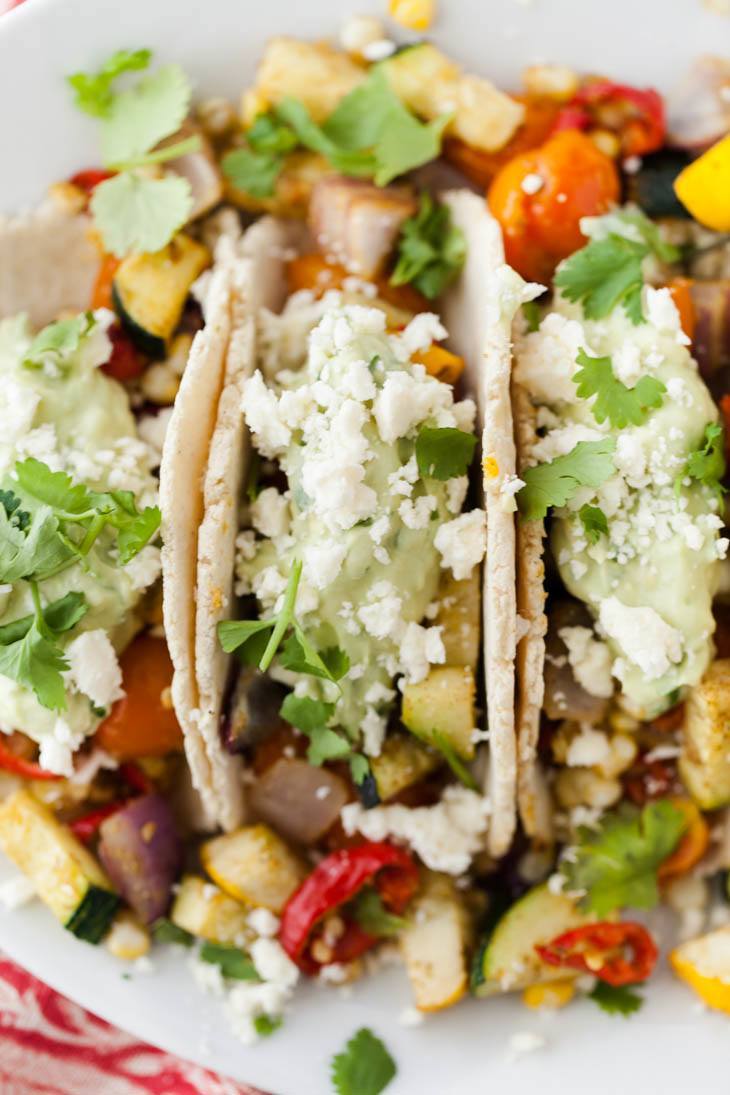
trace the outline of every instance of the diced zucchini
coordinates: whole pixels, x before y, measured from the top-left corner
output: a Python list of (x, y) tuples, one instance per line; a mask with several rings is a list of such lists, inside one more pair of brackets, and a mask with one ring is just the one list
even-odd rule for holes
[(440, 765), (442, 758), (435, 752), (427, 749), (411, 735), (393, 734), (385, 740), (380, 755), (370, 758), (371, 771), (375, 779), (380, 800), (385, 801), (421, 780)]
[(688, 213), (677, 197), (674, 190), (674, 181), (690, 159), (686, 152), (673, 149), (663, 150), (643, 158), (638, 171), (625, 177), (626, 195), (627, 199), (639, 205), (650, 218), (671, 217), (687, 217)]
[(346, 54), (335, 50), (324, 42), (310, 42), (282, 36), (270, 39), (265, 49), (257, 71), (255, 85), (244, 94), (242, 108), (244, 126), (250, 127), (258, 114), (266, 111), (286, 97), (293, 97), (303, 103), (316, 123), (321, 123), (329, 116), (341, 100), (364, 79), (365, 71)]
[(66, 928), (78, 937), (93, 943), (99, 942), (108, 929), (119, 904), (119, 899), (105, 873), (91, 854), (64, 825), (57, 820), (50, 810), (22, 788), (0, 805), (0, 848), (34, 884), (37, 894)]
[(473, 757), (475, 748), (472, 736), (475, 725), (475, 684), (473, 671), (467, 666), (433, 668), (424, 680), (415, 684), (406, 684), (403, 691), (402, 720), (406, 727), (427, 743), (435, 745), (434, 732), (444, 735), (459, 756), (467, 760)]
[(206, 872), (226, 893), (242, 902), (267, 908), (278, 914), (304, 878), (306, 869), (300, 860), (274, 831), (263, 823), (244, 827), (206, 842), (201, 849), (201, 861)]
[(486, 996), (501, 992), (519, 990), (535, 984), (565, 979), (573, 975), (570, 970), (549, 966), (540, 959), (535, 949), (536, 945), (547, 943), (563, 933), (596, 919), (581, 912), (574, 900), (563, 894), (552, 892), (545, 883), (532, 889), (508, 909), (480, 950), (481, 976), (474, 977), (472, 982), (473, 990), (478, 996)]
[(234, 944), (240, 946), (253, 939), (254, 933), (247, 923), (250, 909), (199, 876), (188, 875), (182, 879), (169, 915), (172, 923), (195, 936), (220, 944)]
[(445, 133), (459, 138), (472, 147), (486, 151), (501, 149), (509, 140), (523, 121), (524, 107), (483, 78), (464, 73), (450, 60), (430, 43), (423, 43), (397, 53), (381, 64), (396, 94), (415, 113), (430, 121), (444, 115), (452, 115)]
[(679, 761), (680, 775), (692, 797), (701, 809), (710, 810), (730, 804), (730, 659), (720, 659), (712, 664), (701, 682), (690, 690), (686, 701), (683, 737), (683, 751)]
[(113, 280), (113, 296), (114, 306), (129, 334), (141, 351), (155, 358), (164, 357), (168, 342), (179, 323), (191, 285), (212, 260), (206, 247), (180, 232), (165, 248), (155, 253), (130, 255), (121, 262)]
[(421, 890), (406, 913), (409, 925), (400, 936), (400, 948), (414, 995), (416, 1006), (423, 1011), (441, 1010), (454, 1004), (466, 994), (468, 982), (466, 953), (470, 940), (470, 924), (462, 895), (451, 878), (445, 875), (425, 871)]
[(480, 642), (481, 595), (480, 589), (481, 579), (479, 568), (475, 567), (468, 579), (456, 580), (450, 570), (443, 572), (437, 597), (439, 609), (433, 625), (442, 627), (442, 639), (445, 649), (447, 666), (468, 666), (475, 674), (478, 663)]

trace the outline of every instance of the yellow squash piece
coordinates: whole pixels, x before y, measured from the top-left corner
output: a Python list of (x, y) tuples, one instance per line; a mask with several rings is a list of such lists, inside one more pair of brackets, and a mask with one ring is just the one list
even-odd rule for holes
[(389, 734), (378, 756), (370, 758), (371, 771), (375, 779), (380, 799), (386, 801), (422, 779), (440, 766), (443, 761), (442, 756), (422, 745), (413, 735)]
[(730, 803), (730, 659), (718, 659), (712, 663), (702, 680), (690, 690), (686, 701), (683, 731), (683, 747), (679, 762), (679, 774), (693, 799), (702, 810), (716, 809)]
[(409, 730), (426, 743), (438, 745), (435, 734), (442, 735), (461, 758), (469, 760), (474, 756), (475, 747), (472, 736), (476, 723), (474, 674), (469, 666), (445, 666), (432, 669), (423, 681), (405, 684), (403, 691), (402, 721)]
[(425, 872), (421, 890), (406, 914), (410, 925), (401, 935), (400, 942), (401, 951), (418, 1010), (427, 1012), (441, 1010), (458, 1002), (466, 992), (468, 981), (466, 952), (470, 942), (471, 928), (462, 893), (456, 887), (453, 879), (445, 875)]
[(306, 875), (305, 866), (274, 831), (262, 823), (244, 827), (206, 842), (201, 848), (201, 861), (206, 872), (226, 893), (241, 902), (264, 907), (278, 914)]
[(703, 225), (718, 232), (730, 232), (730, 134), (717, 143), (680, 173), (674, 183), (675, 191), (679, 199), (692, 216)]
[(182, 878), (170, 915), (170, 920), (178, 927), (196, 936), (218, 944), (233, 944), (240, 946), (253, 941), (255, 934), (248, 924), (249, 907), (225, 893), (216, 886), (197, 876), (190, 875)]
[(670, 962), (677, 976), (686, 982), (708, 1006), (730, 1014), (730, 925), (682, 944), (670, 953)]

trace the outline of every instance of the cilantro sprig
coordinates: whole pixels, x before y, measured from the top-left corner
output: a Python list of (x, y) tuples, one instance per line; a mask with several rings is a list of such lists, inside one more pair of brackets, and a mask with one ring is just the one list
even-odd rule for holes
[(94, 73), (75, 73), (66, 79), (75, 92), (75, 105), (99, 121), (102, 163), (105, 167), (118, 173), (96, 186), (91, 201), (91, 210), (107, 251), (121, 257), (130, 252), (157, 251), (167, 243), (187, 219), (192, 208), (192, 195), (189, 182), (180, 176), (152, 177), (139, 173), (139, 169), (159, 165), (198, 149), (201, 142), (197, 136), (182, 139), (164, 147), (157, 146), (179, 130), (188, 112), (191, 94), (190, 83), (179, 65), (170, 64), (144, 76), (131, 86), (118, 91), (115, 85), (121, 75), (147, 70), (152, 58), (150, 50), (116, 52)]
[(67, 368), (69, 360), (96, 327), (97, 322), (93, 312), (87, 312), (76, 316), (50, 324), (40, 331), (33, 340), (25, 353), (22, 363), (24, 368), (36, 370), (50, 369), (60, 373)]
[(595, 397), (591, 410), (596, 421), (600, 424), (608, 419), (613, 428), (621, 429), (631, 424), (637, 426), (644, 422), (650, 408), (661, 407), (666, 387), (662, 381), (650, 376), (642, 376), (633, 388), (629, 388), (614, 375), (611, 357), (590, 357), (582, 347), (578, 352), (577, 363), (581, 367), (574, 373), (573, 380), (577, 387), (578, 396), (585, 399)]
[(550, 508), (564, 506), (582, 486), (598, 488), (608, 479), (615, 469), (612, 455), (615, 449), (615, 438), (606, 438), (599, 441), (579, 441), (571, 451), (548, 462), (526, 469), (522, 474), (525, 485), (516, 496), (519, 509), (524, 519), (530, 521), (544, 518)]
[(415, 452), (419, 474), (424, 478), (432, 478), (443, 481), (464, 475), (472, 461), (477, 441), (476, 436), (452, 427), (439, 428), (433, 427), (422, 427), (416, 437)]
[(214, 943), (206, 940), (201, 947), (199, 956), (202, 961), (219, 967), (224, 977), (231, 979), (259, 982), (260, 978), (252, 960), (247, 954), (238, 947)]
[(361, 1028), (348, 1042), (344, 1050), (333, 1057), (331, 1064), (332, 1085), (337, 1095), (379, 1095), (389, 1084), (396, 1075), (397, 1069), (394, 1061), (382, 1041), (367, 1028)]
[(620, 304), (633, 324), (638, 325), (644, 321), (641, 296), (644, 281), (643, 270), (644, 260), (653, 255), (665, 262), (678, 261), (679, 250), (663, 241), (656, 226), (639, 210), (628, 209), (603, 218), (607, 229), (605, 233), (599, 229), (589, 243), (561, 264), (555, 278), (555, 285), (569, 301), (581, 302), (587, 319), (600, 319), (610, 314)]
[(675, 849), (686, 828), (686, 818), (670, 800), (658, 800), (647, 804), (641, 811), (628, 804), (604, 816), (598, 830), (586, 828), (579, 829), (577, 844), (560, 865), (566, 890), (581, 893), (580, 905), (587, 912), (594, 912), (600, 917), (624, 907), (647, 909), (654, 907), (659, 899), (657, 869)]
[(635, 991), (636, 985), (613, 986), (605, 982), (599, 981), (588, 995), (589, 999), (593, 1000), (605, 1013), (612, 1015), (616, 1014), (627, 1017), (637, 1012), (643, 1006), (644, 998)]
[(291, 693), (285, 697), (279, 712), (283, 719), (304, 733), (310, 739), (306, 757), (312, 765), (319, 766), (329, 761), (338, 760), (346, 760), (349, 764), (353, 781), (359, 785), (370, 775), (370, 765), (365, 757), (355, 751), (351, 741), (329, 725), (335, 714), (336, 704), (307, 697), (299, 697)]
[(702, 444), (688, 455), (687, 461), (683, 473), (677, 478), (677, 487), (681, 486), (682, 480), (687, 477), (705, 485), (721, 495), (724, 491), (722, 484), (726, 466), (724, 451), (724, 431), (718, 423), (708, 423), (705, 427)]
[(397, 262), (389, 282), (394, 285), (411, 284), (429, 299), (436, 299), (458, 274), (464, 263), (466, 255), (466, 244), (462, 231), (452, 223), (449, 206), (435, 202), (428, 192), (422, 191), (418, 212), (403, 223), (397, 246)]
[(608, 535), (608, 523), (606, 515), (600, 507), (584, 504), (578, 512), (578, 515), (584, 530), (587, 539), (593, 545), (597, 544), (602, 535)]
[(382, 71), (375, 65), (362, 83), (346, 96), (322, 125), (316, 124), (303, 102), (291, 97), (285, 98), (271, 110), (258, 116), (247, 133), (248, 148), (231, 151), (222, 161), (223, 172), (234, 185), (260, 198), (272, 195), (288, 153), (299, 147), (321, 154), (340, 174), (356, 177), (373, 178), (377, 185), (384, 186), (398, 176), (437, 157), (440, 151), (442, 133), (449, 119), (448, 114), (429, 123), (422, 123), (399, 100)]

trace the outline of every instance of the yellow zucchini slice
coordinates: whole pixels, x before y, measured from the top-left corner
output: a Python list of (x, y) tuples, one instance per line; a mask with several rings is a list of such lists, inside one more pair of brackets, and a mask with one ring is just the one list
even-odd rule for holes
[(255, 934), (248, 924), (248, 916), (251, 910), (240, 902), (222, 891), (215, 885), (197, 876), (187, 875), (181, 881), (169, 916), (173, 924), (195, 936), (220, 944), (234, 944), (240, 947), (252, 941)]
[(201, 849), (201, 859), (204, 869), (222, 890), (239, 901), (266, 908), (278, 914), (306, 875), (306, 867), (276, 833), (263, 823), (244, 827), (206, 842)]
[(438, 733), (447, 739), (457, 754), (464, 759), (472, 759), (475, 749), (472, 736), (475, 725), (475, 683), (473, 671), (467, 666), (446, 666), (432, 669), (424, 680), (415, 684), (406, 684), (403, 691), (402, 712), (402, 721), (407, 728), (428, 744), (437, 744), (433, 733)]

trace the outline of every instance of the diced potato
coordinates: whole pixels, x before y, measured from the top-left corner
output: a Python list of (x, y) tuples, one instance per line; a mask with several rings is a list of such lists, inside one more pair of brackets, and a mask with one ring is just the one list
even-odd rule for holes
[(479, 568), (475, 567), (468, 578), (457, 581), (450, 570), (442, 572), (438, 595), (439, 609), (433, 623), (442, 628), (442, 639), (445, 649), (447, 666), (467, 666), (476, 672), (479, 655), (480, 640), (481, 598), (480, 586), (481, 580)]
[(304, 219), (307, 215), (311, 193), (316, 183), (322, 178), (334, 172), (325, 158), (316, 153), (307, 151), (297, 151), (287, 155), (284, 167), (277, 180), (273, 195), (264, 198), (256, 197), (243, 190), (234, 187), (228, 179), (224, 177), (226, 199), (245, 211), (256, 213), (267, 212), (278, 216)]
[(364, 79), (365, 70), (345, 53), (339, 52), (323, 42), (307, 42), (288, 37), (275, 37), (269, 41), (258, 68), (254, 87), (244, 95), (242, 110), (244, 125), (250, 126), (258, 114), (287, 97), (297, 98), (306, 106), (315, 122), (321, 123), (329, 116), (341, 100)]
[(421, 43), (398, 53), (382, 65), (399, 98), (418, 115), (430, 121), (445, 114), (454, 115), (445, 130), (448, 135), (457, 137), (472, 147), (488, 151), (500, 150), (510, 139), (524, 119), (524, 106), (503, 93), (486, 79), (462, 73), (459, 67), (429, 43)]
[(406, 684), (403, 691), (402, 720), (406, 727), (423, 740), (429, 743), (434, 742), (434, 731), (446, 737), (458, 756), (471, 760), (475, 750), (472, 734), (475, 727), (475, 687), (474, 674), (468, 666), (434, 667), (424, 680), (415, 684)]
[(714, 809), (730, 803), (730, 659), (720, 659), (712, 664), (700, 683), (690, 690), (685, 709), (683, 752), (679, 761), (680, 776), (696, 803), (703, 809)]
[(413, 991), (416, 1005), (421, 1011), (437, 1011), (453, 1005), (466, 994), (468, 979), (466, 953), (470, 940), (471, 928), (462, 895), (450, 877), (426, 871), (423, 877), (423, 887), (407, 912), (409, 926), (400, 937), (400, 948)]
[(248, 924), (250, 908), (220, 890), (217, 886), (197, 876), (189, 875), (182, 879), (170, 913), (172, 923), (198, 937), (215, 943), (240, 945), (252, 940), (255, 934)]
[(276, 833), (263, 823), (244, 827), (206, 842), (201, 849), (201, 861), (206, 872), (225, 892), (239, 901), (252, 905), (265, 907), (278, 914), (306, 875), (306, 867)]
[(370, 764), (381, 800), (385, 801), (422, 779), (440, 765), (441, 759), (438, 754), (425, 748), (417, 739), (410, 735), (393, 734), (386, 738), (380, 755), (370, 758)]

